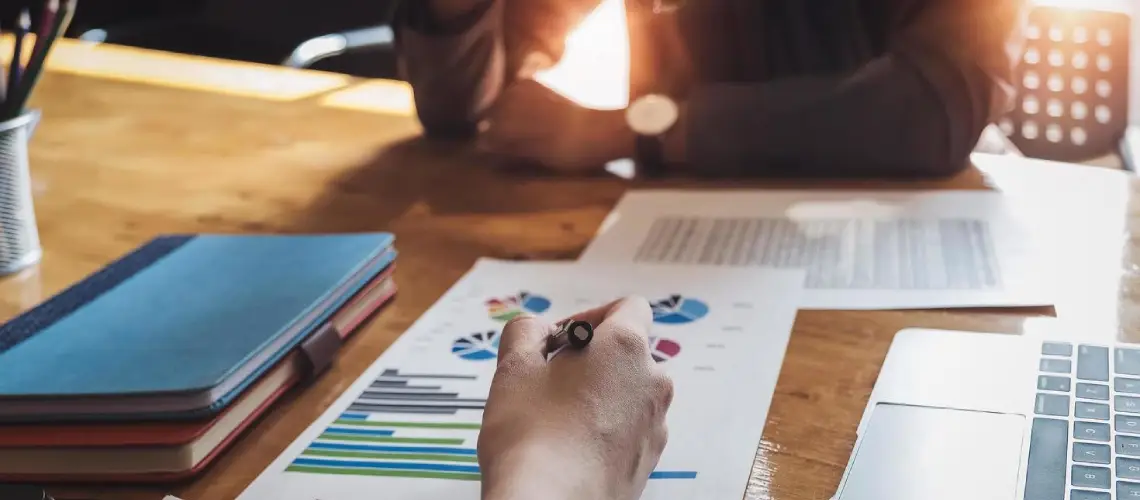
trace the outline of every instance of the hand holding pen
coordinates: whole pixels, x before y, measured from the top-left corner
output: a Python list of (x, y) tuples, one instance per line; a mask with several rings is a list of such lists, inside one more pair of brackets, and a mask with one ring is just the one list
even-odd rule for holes
[[(650, 356), (648, 337), (653, 319), (646, 299), (630, 298), (575, 315), (557, 326), (532, 316), (521, 316), (506, 324), (500, 341), (497, 369), (491, 385), (479, 437), (478, 454), (485, 499), (538, 498), (557, 500), (576, 498), (638, 498), (667, 441), (665, 416), (673, 397), (672, 380)], [(551, 348), (569, 347), (560, 355), (551, 357)]]

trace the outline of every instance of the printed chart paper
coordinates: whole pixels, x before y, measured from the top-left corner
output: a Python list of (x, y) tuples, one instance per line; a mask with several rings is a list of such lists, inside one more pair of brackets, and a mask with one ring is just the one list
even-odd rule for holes
[(776, 383), (795, 315), (804, 276), (802, 270), (678, 269), (666, 266), (586, 266), (570, 263), (511, 263), (483, 260), (438, 301), (243, 493), (239, 500), (438, 500), (479, 500), (480, 490), (476, 448), (482, 413), (494, 371), (502, 324), (524, 311), (554, 320), (636, 293), (653, 301), (652, 356), (668, 370), (675, 383), (675, 397), (667, 417), (671, 439), (642, 497), (647, 500), (742, 499)]
[(1035, 236), (1025, 218), (1033, 214), (1016, 214), (1000, 193), (981, 191), (634, 191), (624, 197), (578, 262), (593, 264), (647, 263), (673, 266), (694, 265), (729, 267), (798, 268), (806, 271), (803, 309), (903, 309), (922, 308), (1041, 306), (1053, 304), (1054, 294), (1048, 278), (1048, 246)]

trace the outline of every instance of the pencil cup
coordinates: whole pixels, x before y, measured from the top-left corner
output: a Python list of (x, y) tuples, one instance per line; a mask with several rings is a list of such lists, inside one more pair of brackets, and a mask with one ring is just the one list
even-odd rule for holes
[(40, 118), (39, 111), (29, 111), (13, 119), (0, 123), (0, 275), (13, 274), (38, 262), (42, 254), (33, 203), (28, 154), (29, 140)]

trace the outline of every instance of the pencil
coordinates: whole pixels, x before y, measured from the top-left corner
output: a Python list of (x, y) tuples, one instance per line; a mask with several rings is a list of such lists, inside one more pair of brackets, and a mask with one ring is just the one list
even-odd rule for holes
[[(7, 97), (7, 87), (6, 82), (2, 79), (0, 79), (0, 107), (2, 107)], [(2, 28), (0, 28), (0, 33), (2, 33)]]
[(7, 88), (16, 88), (21, 77), (23, 66), (22, 58), (24, 41), (31, 28), (31, 23), (30, 14), (26, 8), (21, 13), (14, 34), (14, 44), (12, 60), (9, 66), (9, 72), (7, 82)]
[(45, 0), (40, 22), (40, 26), (36, 32), (36, 48), (40, 47), (40, 40), (46, 40), (49, 36), (52, 27), (59, 10), (59, 0)]
[[(4, 104), (3, 114), (6, 119), (14, 118), (23, 112), (29, 97), (43, 72), (43, 66), (50, 51), (55, 42), (67, 29), (75, 12), (76, 0), (66, 0), (55, 15), (52, 24), (42, 42), (37, 39), (31, 58), (16, 89), (10, 91), (10, 97)], [(49, 0), (49, 10), (51, 4), (58, 4), (58, 0)]]

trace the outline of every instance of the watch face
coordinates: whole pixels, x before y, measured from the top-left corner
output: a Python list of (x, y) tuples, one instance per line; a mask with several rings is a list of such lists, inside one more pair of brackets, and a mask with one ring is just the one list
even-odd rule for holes
[(648, 95), (635, 101), (627, 110), (627, 120), (630, 127), (634, 132), (640, 135), (655, 136), (665, 133), (676, 123), (679, 113), (676, 103), (668, 97), (659, 95)]

